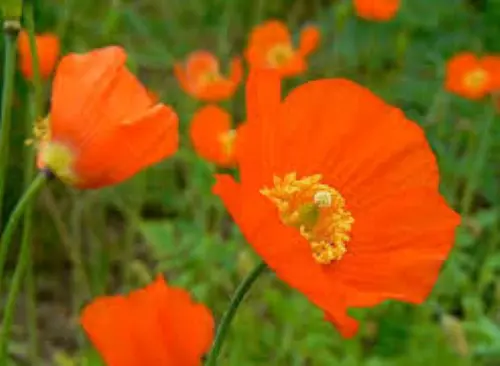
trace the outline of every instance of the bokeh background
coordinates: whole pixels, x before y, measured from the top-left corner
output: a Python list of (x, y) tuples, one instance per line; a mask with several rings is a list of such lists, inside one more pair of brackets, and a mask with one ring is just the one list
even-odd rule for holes
[[(78, 191), (56, 182), (42, 192), (37, 204), (32, 269), (23, 296), (19, 298), (10, 351), (13, 365), (30, 365), (29, 355), (36, 346), (40, 357), (37, 365), (102, 365), (77, 323), (80, 309), (96, 295), (125, 292), (149, 283), (156, 273), (164, 272), (170, 283), (187, 288), (219, 317), (227, 306), (231, 292), (258, 260), (217, 198), (210, 193), (216, 167), (195, 155), (187, 135), (191, 116), (203, 104), (184, 94), (173, 75), (173, 64), (195, 50), (205, 49), (216, 53), (225, 68), (231, 57), (242, 54), (252, 27), (268, 19), (285, 20), (296, 39), (304, 25), (313, 24), (320, 28), (322, 39), (318, 49), (311, 57), (308, 73), (285, 81), (286, 90), (309, 80), (328, 77), (345, 77), (359, 82), (401, 109), (424, 128), (441, 166), (442, 192), (455, 210), (462, 211), (464, 192), (472, 192), (472, 207), (458, 230), (456, 245), (429, 300), (422, 307), (389, 302), (372, 309), (353, 311), (363, 324), (359, 336), (346, 341), (305, 298), (269, 274), (259, 279), (236, 317), (220, 364), (233, 366), (400, 365), (500, 365), (500, 117), (485, 130), (496, 112), (490, 100), (473, 102), (448, 94), (443, 87), (446, 60), (463, 50), (479, 53), (500, 53), (500, 0), (404, 0), (397, 17), (386, 23), (369, 22), (356, 17), (350, 0), (47, 0), (35, 2), (37, 32), (54, 32), (61, 38), (62, 54), (113, 44), (124, 45), (129, 55), (129, 66), (151, 91), (176, 109), (181, 119), (182, 147), (175, 156), (116, 187), (95, 191)], [(16, 78), (14, 129), (3, 220), (22, 192), (24, 133), (28, 85), (19, 72)], [(245, 119), (243, 85), (231, 100), (220, 104), (239, 122)], [(491, 146), (480, 163), (477, 159), (477, 151), (489, 137)], [(12, 251), (7, 276), (12, 272), (16, 256)], [(47, 111), (50, 101), (50, 82), (46, 82)]]

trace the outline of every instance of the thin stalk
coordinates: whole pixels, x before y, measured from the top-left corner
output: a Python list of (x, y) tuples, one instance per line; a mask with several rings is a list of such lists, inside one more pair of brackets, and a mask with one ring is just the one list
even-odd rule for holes
[[(34, 275), (34, 267), (32, 244), (33, 213), (34, 209), (33, 201), (30, 201), (26, 209), (24, 217), (24, 227), (21, 246), (22, 248), (26, 247), (28, 251), (27, 255), (28, 259), (25, 282), (26, 289), (27, 305), (26, 309), (27, 313), (26, 319), (27, 323), (29, 343), (29, 355), (30, 363), (34, 365), (38, 364), (38, 339), (36, 293), (36, 283)], [(35, 119), (41, 118), (43, 102), (42, 85), (38, 52), (36, 45), (35, 32), (34, 11), (32, 3), (28, 2), (25, 6), (25, 17), (24, 17), (29, 38), (30, 52), (32, 56), (32, 63), (33, 77), (31, 85), (32, 89), (30, 94), (31, 104), (31, 112), (26, 120), (25, 132), (26, 136), (30, 136), (32, 128), (32, 124)], [(33, 179), (35, 171), (35, 151), (32, 146), (26, 146), (25, 157), (25, 166), (24, 173), (25, 189), (28, 189), (30, 183)]]
[[(79, 313), (84, 302), (88, 300), (82, 292), (88, 290), (89, 297), (91, 294), (91, 283), (86, 271), (83, 255), (83, 244), (84, 236), (83, 227), (82, 227), (84, 218), (85, 208), (87, 201), (86, 197), (80, 198), (76, 193), (73, 197), (73, 201), (74, 205), (72, 211), (70, 219), (72, 237), (71, 250), (72, 257), (76, 259), (73, 264), (76, 266), (72, 269), (72, 283), (73, 287), (72, 296), (72, 313), (74, 317)], [(86, 339), (81, 329), (78, 329), (75, 336), (79, 346), (81, 347), (85, 344)], [(83, 276), (84, 272), (87, 283), (83, 283)]]
[(7, 296), (6, 305), (2, 321), (2, 326), (0, 330), (0, 364), (6, 365), (8, 356), (7, 354), (8, 342), (11, 329), (16, 308), (16, 301), (21, 290), (25, 274), (27, 270), (30, 260), (30, 245), (28, 244), (21, 247), (19, 254), (10, 289)]
[(230, 53), (230, 33), (231, 21), (235, 16), (234, 12), (235, 6), (235, 0), (226, 0), (225, 3), (226, 5), (224, 11), (221, 15), (222, 20), (218, 28), (218, 32), (217, 49), (218, 57), (224, 60), (227, 59)]
[(231, 300), (229, 307), (223, 316), (218, 328), (215, 339), (210, 352), (207, 358), (206, 366), (215, 366), (222, 347), (232, 321), (237, 311), (240, 304), (251, 287), (258, 277), (263, 273), (267, 266), (264, 262), (260, 262), (240, 284), (236, 290)]
[(78, 277), (79, 288), (84, 294), (85, 298), (90, 298), (92, 293), (90, 287), (90, 281), (87, 276), (81, 256), (78, 247), (75, 247), (74, 243), (80, 239), (74, 238), (68, 230), (63, 217), (60, 212), (53, 194), (48, 189), (42, 197), (44, 201), (44, 205), (52, 219), (60, 240), (64, 247), (68, 255), (71, 262), (74, 276)]
[[(20, 291), (28, 264), (29, 264), (30, 246), (28, 241), (24, 241), (21, 246), (10, 290), (8, 294), (0, 334), (0, 364), (7, 364), (7, 345), (10, 331), (16, 306), (16, 300)], [(32, 182), (19, 201), (10, 217), (5, 230), (0, 240), (0, 248), (2, 252), (0, 269), (3, 269), (7, 252), (8, 252), (8, 246), (11, 242), (16, 227), (26, 209), (37, 195), (47, 180), (47, 175), (41, 172)]]
[(254, 7), (255, 11), (253, 24), (259, 24), (264, 20), (265, 16), (265, 1), (263, 0), (255, 0), (254, 3), (255, 4)]
[[(481, 137), (478, 145), (477, 152), (473, 157), (471, 164), (471, 168), (470, 175), (467, 180), (465, 189), (461, 204), (461, 213), (463, 217), (468, 216), (472, 207), (474, 193), (477, 188), (478, 182), (486, 161), (488, 152), (490, 148), (492, 140), (492, 131), (493, 123), (496, 118), (496, 110), (491, 106), (492, 111), (491, 111), (489, 116), (487, 116), (483, 129)], [(469, 150), (465, 153), (471, 153)]]
[(94, 230), (89, 230), (88, 254), (86, 255), (89, 259), (89, 273), (91, 285), (92, 296), (98, 296), (103, 294), (107, 286), (110, 270), (109, 259), (106, 251), (110, 249), (104, 244), (107, 240), (107, 233), (108, 227), (106, 221), (106, 211), (102, 209), (96, 211), (94, 207), (87, 206), (85, 214), (87, 223)]
[(5, 31), (5, 55), (3, 75), (2, 107), (1, 114), (0, 147), (0, 223), (1, 220), (5, 187), (10, 140), (12, 106), (14, 91), (16, 64), (16, 44), (18, 31), (14, 30)]
[(134, 249), (137, 230), (137, 218), (141, 218), (142, 199), (146, 193), (147, 185), (147, 170), (137, 175), (131, 183), (131, 188), (132, 192), (130, 193), (132, 198), (131, 203), (132, 213), (126, 213), (125, 216), (126, 223), (123, 255), (122, 259), (122, 263), (123, 285), (125, 289), (129, 288), (131, 284), (133, 276), (131, 265), (134, 259)]
[[(3, 273), (8, 252), (14, 234), (18, 224), (25, 211), (25, 210), (32, 200), (36, 198), (39, 192), (45, 184), (49, 177), (46, 172), (40, 172), (25, 191), (23, 195), (18, 202), (7, 222), (5, 229), (0, 238), (0, 286), (2, 282)], [(2, 293), (1, 289), (0, 293)]]
[(77, 4), (77, 0), (65, 0), (62, 9), (64, 9), (64, 13), (60, 16), (58, 25), (57, 23), (57, 28), (55, 33), (59, 35), (61, 42), (64, 42), (65, 37), (72, 18), (73, 11)]

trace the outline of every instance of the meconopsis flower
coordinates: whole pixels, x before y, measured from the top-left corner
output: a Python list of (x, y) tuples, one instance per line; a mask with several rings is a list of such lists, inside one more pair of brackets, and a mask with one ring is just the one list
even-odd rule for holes
[(119, 183), (129, 178), (141, 170), (173, 154), (178, 148), (178, 117), (171, 107), (153, 101), (146, 90), (125, 65), (127, 55), (121, 47), (110, 46), (81, 54), (69, 54), (62, 59), (57, 69), (53, 84), (51, 110), (47, 118), (36, 122), (35, 133), (39, 168), (49, 170), (64, 182), (78, 188), (98, 188)]
[[(58, 60), (60, 49), (60, 43), (57, 35), (50, 33), (44, 33), (42, 34), (35, 35), (35, 42), (40, 70), (40, 76), (44, 79), (49, 77), (53, 70)], [(33, 63), (33, 59), (30, 47), (28, 33), (23, 29), (19, 34), (17, 42), (19, 53), (19, 63), (21, 71), (25, 78), (29, 79), (33, 79), (33, 71), (32, 67)]]
[(362, 86), (344, 79), (327, 79), (310, 82), (296, 88), (281, 102), (279, 75), (270, 71), (255, 71), (250, 75), (247, 87), (247, 121), (238, 153), (240, 182), (227, 175), (218, 175), (214, 191), (221, 198), (248, 241), (278, 277), (306, 295), (310, 301), (321, 308), (344, 336), (349, 337), (357, 333), (358, 323), (346, 313), (351, 307), (369, 307), (390, 299), (414, 303), (422, 303), (429, 294), (454, 242), (454, 232), (461, 219), (447, 204), (438, 191), (439, 175), (435, 158), (420, 127), (405, 117), (401, 110), (389, 105)]
[(219, 60), (211, 53), (203, 50), (191, 52), (185, 62), (179, 62), (174, 65), (174, 73), (180, 85), (184, 91), (193, 97), (203, 101), (216, 102), (229, 99), (234, 95), (239, 85), (243, 75), (243, 70), (240, 58), (235, 57), (231, 60), (228, 75), (223, 75), (220, 70)]
[(144, 288), (134, 291), (127, 295), (105, 296), (99, 297), (84, 308), (81, 317), (82, 326), (108, 366), (201, 366), (202, 357), (208, 350), (212, 342), (214, 334), (214, 322), (211, 312), (204, 305), (195, 303), (184, 289), (168, 286), (163, 277), (159, 275), (156, 280)]
[(306, 26), (301, 30), (299, 43), (297, 48), (293, 44), (290, 32), (286, 24), (278, 20), (270, 20), (256, 26), (252, 31), (250, 35), (245, 55), (251, 69), (268, 68), (275, 70), (283, 77), (290, 77), (304, 73), (308, 68), (307, 58), (317, 47), (320, 40), (320, 33), (317, 27), (310, 25)]

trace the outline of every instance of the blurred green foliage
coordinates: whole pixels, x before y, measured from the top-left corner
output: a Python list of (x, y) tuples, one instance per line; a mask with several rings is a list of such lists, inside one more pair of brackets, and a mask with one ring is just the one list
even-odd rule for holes
[[(405, 0), (397, 17), (388, 23), (370, 23), (355, 17), (350, 1), (303, 0), (140, 0), (36, 0), (37, 32), (57, 32), (62, 40), (63, 54), (113, 44), (123, 45), (129, 53), (129, 64), (142, 81), (176, 109), (181, 119), (182, 147), (176, 156), (117, 187), (98, 191), (77, 192), (56, 183), (40, 199), (37, 219), (35, 272), (39, 291), (37, 301), (42, 355), (47, 364), (99, 366), (100, 360), (82, 335), (75, 318), (85, 302), (100, 294), (122, 292), (148, 283), (157, 271), (166, 273), (170, 283), (189, 289), (219, 317), (227, 305), (230, 293), (258, 260), (211, 191), (215, 167), (195, 156), (186, 135), (192, 113), (202, 104), (183, 94), (172, 75), (172, 64), (194, 50), (207, 49), (217, 53), (226, 68), (229, 56), (241, 54), (252, 26), (271, 17), (286, 20), (296, 39), (303, 25), (313, 23), (322, 30), (322, 44), (311, 60), (308, 74), (285, 82), (287, 90), (308, 80), (324, 77), (345, 77), (358, 81), (401, 109), (424, 128), (441, 167), (443, 193), (458, 211), (463, 193), (472, 180), (477, 181), (471, 214), (465, 217), (457, 235), (457, 244), (429, 300), (420, 307), (390, 302), (372, 309), (352, 311), (363, 323), (359, 336), (346, 341), (302, 295), (286, 287), (270, 274), (260, 279), (241, 308), (231, 330), (220, 365), (344, 365), (388, 366), (395, 365), (500, 365), (500, 210), (500, 121), (497, 115), (492, 130), (487, 132), (494, 143), (479, 172), (474, 157), (485, 136), (483, 129), (488, 118), (494, 118), (490, 102), (470, 102), (443, 92), (444, 62), (459, 51), (470, 50), (479, 53), (500, 52), (500, 0)], [(6, 210), (11, 209), (21, 191), (23, 127), (28, 86), (18, 74), (13, 144)], [(21, 365), (26, 356), (26, 331), (20, 306), (16, 343), (12, 345), (13, 364)], [(232, 101), (223, 103), (239, 122), (245, 119), (243, 86)]]

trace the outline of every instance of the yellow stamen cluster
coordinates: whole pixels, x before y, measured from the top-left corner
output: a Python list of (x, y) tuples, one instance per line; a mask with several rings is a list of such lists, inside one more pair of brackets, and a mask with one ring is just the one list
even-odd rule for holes
[(236, 137), (236, 131), (234, 130), (229, 130), (229, 131), (220, 135), (219, 138), (220, 143), (221, 143), (224, 154), (228, 158), (232, 156), (234, 148), (234, 145)]
[(49, 114), (46, 118), (36, 120), (33, 127), (33, 138), (26, 141), (27, 144), (34, 144), (39, 153), (44, 166), (56, 175), (64, 182), (68, 184), (75, 184), (78, 180), (78, 179), (72, 168), (73, 166), (75, 157), (73, 151), (66, 145), (55, 141), (51, 141), (50, 116)]
[(488, 80), (488, 74), (485, 70), (481, 68), (478, 68), (466, 74), (464, 78), (464, 83), (467, 88), (474, 90), (482, 89)]
[(67, 184), (72, 185), (76, 184), (78, 182), (78, 178), (73, 169), (75, 157), (73, 151), (67, 146), (63, 144), (55, 142), (50, 142), (42, 146), (43, 147), (41, 151), (42, 160), (46, 166), (52, 172), (62, 181)]
[(267, 54), (267, 60), (268, 64), (272, 67), (279, 67), (287, 63), (293, 56), (295, 51), (292, 47), (292, 45), (287, 43), (282, 43), (284, 44), (279, 44), (270, 49)]
[(26, 144), (28, 145), (35, 144), (37, 148), (41, 143), (47, 142), (51, 139), (50, 122), (50, 116), (46, 116), (45, 118), (40, 118), (36, 120), (33, 126), (33, 138), (26, 140)]
[(314, 259), (321, 264), (328, 264), (336, 260), (340, 260), (346, 252), (346, 244), (350, 239), (350, 233), (354, 220), (353, 216), (345, 207), (345, 200), (337, 190), (321, 182), (322, 176), (319, 174), (297, 179), (296, 173), (289, 173), (283, 178), (277, 177), (273, 178), (274, 187), (261, 189), (260, 193), (267, 197), (277, 206), (281, 220), (285, 224), (297, 228), (302, 236), (309, 241)]

